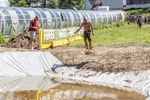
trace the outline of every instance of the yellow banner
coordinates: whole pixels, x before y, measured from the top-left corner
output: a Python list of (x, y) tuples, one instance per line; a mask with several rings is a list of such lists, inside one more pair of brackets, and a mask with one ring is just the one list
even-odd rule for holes
[(64, 29), (54, 29), (56, 30), (52, 29), (40, 29), (39, 32), (39, 47), (40, 49), (44, 49), (52, 47), (52, 48), (58, 46), (67, 44), (76, 40), (83, 39), (83, 30), (80, 31), (76, 34), (73, 33), (79, 28), (66, 28)]

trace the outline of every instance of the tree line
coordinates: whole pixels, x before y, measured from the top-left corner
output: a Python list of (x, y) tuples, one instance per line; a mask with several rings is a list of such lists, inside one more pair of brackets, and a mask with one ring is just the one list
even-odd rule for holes
[(60, 9), (70, 9), (74, 8), (79, 9), (84, 9), (85, 1), (87, 0), (9, 0), (11, 6), (14, 7), (32, 7), (45, 8)]

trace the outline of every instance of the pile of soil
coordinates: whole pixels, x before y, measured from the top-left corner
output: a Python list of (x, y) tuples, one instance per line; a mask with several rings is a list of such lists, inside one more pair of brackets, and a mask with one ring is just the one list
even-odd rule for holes
[[(25, 32), (21, 33), (17, 36), (15, 38), (11, 38), (7, 43), (3, 45), (4, 47), (13, 48), (28, 48), (28, 44), (30, 39), (30, 35), (29, 32)], [(38, 47), (38, 35), (36, 35), (36, 38), (33, 45), (34, 47)]]

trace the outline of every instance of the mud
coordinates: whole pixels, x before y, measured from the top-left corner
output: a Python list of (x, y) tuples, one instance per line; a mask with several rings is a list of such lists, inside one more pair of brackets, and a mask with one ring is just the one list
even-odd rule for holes
[[(28, 44), (30, 39), (30, 36), (29, 32), (24, 32), (15, 37), (10, 39), (7, 43), (2, 45), (2, 47), (15, 48), (28, 48)], [(37, 34), (34, 42), (33, 45), (36, 49), (38, 46), (38, 35)]]
[(87, 69), (96, 71), (111, 72), (116, 72), (133, 71), (137, 71), (146, 70), (150, 69), (150, 47), (138, 46), (130, 46), (124, 47), (122, 46), (118, 47), (113, 46), (109, 47), (94, 47), (93, 50), (94, 54), (89, 55), (85, 55), (85, 51), (83, 47), (59, 47), (52, 49), (47, 50), (51, 52), (63, 62), (65, 66), (71, 67), (72, 66), (76, 67), (78, 69), (82, 68), (83, 69)]
[(139, 94), (133, 92), (129, 92), (121, 90), (119, 90), (111, 88), (104, 87), (91, 85), (75, 84), (62, 84), (54, 88), (47, 90), (49, 91), (38, 90), (34, 90), (20, 91), (8, 92), (4, 93), (0, 93), (0, 97), (4, 100), (8, 100), (12, 99), (19, 100), (145, 100), (145, 97)]
[(117, 46), (105, 47), (99, 47), (97, 46), (93, 48), (93, 50), (94, 54), (90, 55), (85, 55), (85, 51), (84, 47), (57, 47), (52, 49), (40, 50), (36, 49), (32, 50), (23, 48), (16, 48), (0, 47), (0, 52), (13, 51), (46, 51), (51, 52), (62, 61), (64, 65), (70, 67), (74, 67), (78, 69), (86, 69), (93, 70), (99, 72), (99, 71), (108, 72), (117, 72), (134, 71), (149, 70), (150, 68), (150, 47), (146, 46), (121, 46), (115, 47)]

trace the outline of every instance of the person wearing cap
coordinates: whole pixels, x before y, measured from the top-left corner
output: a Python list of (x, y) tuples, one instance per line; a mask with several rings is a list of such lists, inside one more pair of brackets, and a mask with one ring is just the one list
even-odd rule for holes
[(75, 34), (80, 31), (83, 26), (84, 32), (84, 39), (86, 50), (87, 51), (88, 50), (92, 50), (92, 41), (91, 34), (94, 35), (93, 31), (93, 27), (91, 23), (91, 21), (90, 23), (86, 17), (84, 17), (83, 22), (80, 26), (78, 30), (73, 34)]
[(29, 42), (28, 47), (29, 48), (33, 49), (33, 43), (35, 40), (36, 34), (38, 30), (39, 26), (38, 25), (38, 18), (39, 20), (38, 15), (37, 17), (36, 15), (34, 19), (30, 21), (30, 29), (29, 27), (30, 38)]

